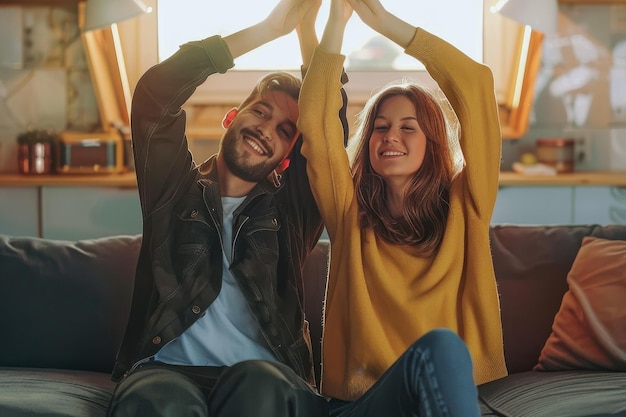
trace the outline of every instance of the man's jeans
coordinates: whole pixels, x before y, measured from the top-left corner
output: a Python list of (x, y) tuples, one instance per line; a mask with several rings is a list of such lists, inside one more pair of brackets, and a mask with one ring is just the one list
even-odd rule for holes
[(426, 334), (416, 341), (381, 377), (370, 389), (354, 402), (345, 402), (334, 399), (330, 401), (330, 417), (378, 417), (382, 416), (405, 417), (457, 416), (462, 417), (480, 416), (477, 390), (474, 383), (471, 358), (464, 343), (456, 333), (446, 329), (436, 329)]
[(279, 416), (284, 417), (322, 417), (328, 415), (328, 402), (316, 392), (288, 366), (275, 362), (255, 360), (242, 362), (229, 367), (223, 368), (178, 366), (149, 362), (134, 371), (119, 384), (113, 396), (107, 416), (112, 417), (134, 417), (139, 416), (162, 417), (232, 417), (236, 416), (257, 417)]

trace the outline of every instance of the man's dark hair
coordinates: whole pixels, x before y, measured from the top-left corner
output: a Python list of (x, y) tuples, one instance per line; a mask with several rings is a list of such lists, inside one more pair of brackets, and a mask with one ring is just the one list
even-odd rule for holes
[(263, 94), (270, 91), (280, 91), (287, 94), (297, 101), (298, 100), (302, 81), (294, 76), (286, 72), (275, 72), (268, 74), (259, 80), (250, 94), (238, 107), (240, 110), (244, 108)]

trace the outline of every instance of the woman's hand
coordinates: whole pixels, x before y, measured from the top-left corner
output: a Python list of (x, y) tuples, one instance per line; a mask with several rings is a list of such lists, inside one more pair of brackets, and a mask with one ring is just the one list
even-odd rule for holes
[(351, 16), (353, 12), (353, 7), (348, 0), (332, 0), (331, 5), (329, 17), (329, 21), (333, 19), (336, 23), (341, 24), (345, 27)]
[(305, 6), (300, 10), (301, 14), (296, 30), (298, 36), (303, 64), (303, 72), (306, 72), (311, 60), (314, 49), (318, 46), (318, 42), (315, 25), (319, 10), (321, 6), (322, 0), (307, 0)]
[(332, 53), (340, 53), (344, 34), (347, 23), (353, 13), (353, 9), (348, 0), (331, 0), (331, 6), (328, 21), (325, 27), (320, 46), (326, 51)]
[(306, 0), (304, 5), (300, 10), (301, 15), (300, 16), (298, 25), (296, 29), (299, 30), (307, 30), (314, 29), (316, 21), (322, 2), (322, 0)]
[(404, 48), (408, 46), (415, 33), (415, 27), (409, 24), (386, 10), (383, 6), (380, 0), (344, 0), (348, 2), (363, 22), (376, 31)]
[(388, 13), (379, 0), (346, 0), (364, 23), (373, 29), (379, 31), (378, 29), (381, 25), (381, 23)]

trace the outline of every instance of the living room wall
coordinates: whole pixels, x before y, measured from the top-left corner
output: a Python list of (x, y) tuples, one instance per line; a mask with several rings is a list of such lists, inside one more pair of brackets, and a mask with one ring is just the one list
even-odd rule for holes
[[(579, 168), (592, 170), (613, 169), (616, 150), (611, 142), (612, 137), (626, 131), (626, 55), (626, 5), (560, 4), (559, 33), (545, 36), (542, 70), (539, 76), (529, 132), (521, 139), (505, 141), (503, 148), (503, 168), (508, 169), (521, 153), (532, 150), (537, 137), (571, 136), (592, 138), (595, 150)], [(98, 128), (99, 118), (96, 102), (77, 24), (77, 10), (75, 6), (28, 6), (10, 5), (0, 7), (0, 172), (17, 172), (16, 136), (29, 128), (87, 131)], [(138, 41), (126, 50), (132, 87), (138, 76), (139, 68), (147, 66), (140, 61), (145, 54), (136, 53)], [(218, 120), (223, 113), (223, 106), (194, 109), (198, 122)], [(619, 139), (625, 148), (626, 139)]]
[(27, 6), (8, 5), (0, 7), (0, 99), (0, 172), (17, 172), (16, 139), (18, 134), (29, 129), (40, 129), (90, 131), (98, 127), (99, 121), (98, 109), (77, 23), (78, 12), (76, 6)]
[(577, 163), (577, 170), (626, 170), (626, 4), (561, 4), (559, 8), (558, 33), (546, 34), (543, 44), (542, 62), (536, 82), (534, 102), (528, 134), (518, 140), (505, 141), (503, 147), (503, 169), (511, 169), (511, 165), (522, 153), (534, 150), (536, 139), (542, 137), (571, 137), (585, 140), (589, 146), (579, 148), (580, 152), (586, 151), (585, 160)]

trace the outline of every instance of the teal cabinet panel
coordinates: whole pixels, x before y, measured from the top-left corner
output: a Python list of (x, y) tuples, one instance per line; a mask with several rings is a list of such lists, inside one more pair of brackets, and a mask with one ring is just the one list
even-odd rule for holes
[(574, 223), (579, 224), (599, 224), (603, 225), (612, 224), (626, 224), (626, 187), (592, 186), (580, 186), (575, 188)]
[(142, 232), (142, 219), (139, 198), (136, 189), (99, 188), (77, 187), (43, 187), (42, 196), (43, 237), (55, 239), (75, 240), (96, 238), (121, 234), (137, 234)]
[(38, 237), (38, 193), (36, 188), (30, 187), (4, 187), (0, 189), (0, 233), (15, 236), (23, 236)]
[(491, 223), (496, 224), (535, 224), (539, 225), (558, 224), (568, 224), (572, 222), (573, 216), (572, 200), (573, 196), (573, 187), (567, 186), (548, 186), (544, 187), (530, 186), (515, 186), (511, 187), (500, 187)]

